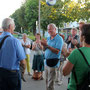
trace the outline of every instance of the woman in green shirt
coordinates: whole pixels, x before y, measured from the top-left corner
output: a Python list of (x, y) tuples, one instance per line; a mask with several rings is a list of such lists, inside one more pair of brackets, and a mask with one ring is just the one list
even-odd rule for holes
[[(73, 67), (74, 67), (77, 78), (78, 84), (82, 83), (84, 77), (88, 72), (90, 69), (86, 63), (83, 57), (79, 51), (80, 50), (76, 49), (75, 50), (74, 49), (70, 55), (69, 54), (68, 60), (66, 64), (63, 68), (63, 75), (65, 76), (69, 74), (70, 74), (71, 71), (70, 81), (69, 82), (68, 86), (68, 90), (76, 90), (76, 84), (74, 74), (72, 72)], [(83, 44), (83, 48), (82, 46), (80, 49), (83, 53), (87, 60), (90, 66), (90, 24), (84, 24), (82, 27), (82, 28), (80, 32), (80, 40)]]

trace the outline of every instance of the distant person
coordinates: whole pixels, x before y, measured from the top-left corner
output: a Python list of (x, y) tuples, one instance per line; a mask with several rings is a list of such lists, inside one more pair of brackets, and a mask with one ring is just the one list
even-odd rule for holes
[(40, 73), (40, 75), (37, 76), (41, 76), (37, 78), (39, 79), (43, 79), (44, 63), (43, 50), (43, 46), (41, 44), (41, 39), (40, 41), (41, 37), (39, 33), (38, 32), (35, 36), (36, 39), (34, 43), (33, 41), (32, 50), (34, 51), (34, 55), (32, 67), (33, 71), (33, 78), (36, 78), (34, 77), (37, 71), (39, 75)]
[(86, 23), (85, 22), (81, 22), (83, 21), (79, 22), (79, 30), (81, 31), (82, 26)]
[[(64, 62), (66, 59), (66, 54), (68, 53), (67, 50), (67, 44), (64, 42), (61, 53), (60, 60), (60, 66), (57, 68), (56, 73), (56, 84), (60, 86), (62, 83), (63, 85), (63, 75), (62, 70), (64, 63)], [(63, 41), (65, 36), (61, 34), (59, 34), (63, 39)]]
[[(19, 40), (13, 37), (13, 35), (12, 35), (14, 31), (15, 27), (15, 25), (13, 19), (9, 18), (5, 18), (2, 23), (2, 27), (4, 32), (0, 35), (0, 45), (1, 47), (1, 43), (4, 39), (4, 41), (1, 48), (0, 49), (0, 90), (21, 90), (21, 78), (19, 70), (19, 64), (23, 64), (22, 65), (25, 70), (25, 60), (24, 60), (26, 57), (22, 46)], [(4, 38), (7, 37), (6, 39)]]
[(70, 49), (74, 49), (76, 45), (78, 48), (79, 46), (78, 47), (78, 42), (79, 36), (77, 34), (77, 29), (76, 28), (72, 28), (71, 31), (71, 36), (70, 34), (66, 40), (68, 51)]
[(26, 62), (27, 66), (26, 64), (27, 68), (27, 71), (29, 76), (31, 76), (30, 69), (30, 51), (31, 43), (29, 39), (28, 41), (27, 34), (24, 33), (23, 35), (23, 39), (21, 41), (23, 47), (26, 55)]
[[(80, 30), (81, 30), (80, 39), (81, 42), (83, 42), (83, 47), (80, 48), (80, 49), (84, 55), (85, 57), (85, 58), (83, 56), (78, 49), (73, 50), (73, 51), (68, 58), (68, 60), (66, 64), (63, 68), (63, 75), (65, 76), (69, 74), (71, 71), (70, 81), (69, 79), (68, 89), (67, 90), (90, 90), (90, 86), (88, 89), (86, 89), (87, 87), (85, 89), (81, 89), (79, 88), (83, 85), (84, 86), (82, 83), (86, 82), (85, 81), (84, 78), (87, 78), (88, 72), (90, 72), (90, 28), (90, 24), (84, 24)], [(89, 63), (87, 64), (85, 60), (85, 59), (86, 58), (87, 62)], [(88, 65), (89, 64), (89, 67)], [(90, 85), (90, 82), (89, 83)]]
[(45, 67), (46, 79), (46, 90), (54, 90), (55, 87), (54, 87), (56, 76), (56, 71), (57, 69), (60, 65), (60, 56), (62, 49), (63, 44), (63, 40), (61, 36), (60, 35), (56, 33), (56, 25), (52, 23), (48, 25), (47, 30), (48, 28), (48, 32), (50, 35), (51, 36), (46, 39), (48, 40), (42, 39), (41, 43), (45, 48), (45, 55), (46, 63), (45, 61), (46, 65)]
[[(79, 36), (80, 35), (82, 26), (86, 23), (85, 22), (81, 22), (83, 21), (79, 22)], [(80, 48), (81, 46), (82, 48), (82, 42), (80, 42), (80, 36), (79, 37)]]

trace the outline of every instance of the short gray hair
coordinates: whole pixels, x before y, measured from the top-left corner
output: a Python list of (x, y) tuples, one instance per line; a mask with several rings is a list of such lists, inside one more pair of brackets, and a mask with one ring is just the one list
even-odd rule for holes
[(23, 33), (22, 37), (27, 36), (27, 34), (25, 33)]
[(56, 25), (54, 23), (50, 23), (47, 27), (47, 29), (50, 25), (54, 28), (57, 29)]
[(3, 30), (5, 30), (9, 29), (9, 25), (14, 24), (14, 20), (11, 18), (5, 18), (2, 22), (2, 26)]
[(77, 31), (77, 28), (73, 28), (70, 30), (74, 30)]

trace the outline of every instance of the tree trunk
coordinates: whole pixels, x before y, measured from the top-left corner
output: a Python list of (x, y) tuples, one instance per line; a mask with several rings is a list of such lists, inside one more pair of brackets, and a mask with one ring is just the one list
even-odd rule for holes
[(36, 24), (33, 29), (33, 35), (37, 34), (36, 33)]
[(43, 37), (45, 33), (45, 30), (43, 30)]
[(36, 33), (36, 29), (33, 29), (33, 35), (37, 34)]
[(59, 32), (59, 25), (58, 27), (58, 34)]

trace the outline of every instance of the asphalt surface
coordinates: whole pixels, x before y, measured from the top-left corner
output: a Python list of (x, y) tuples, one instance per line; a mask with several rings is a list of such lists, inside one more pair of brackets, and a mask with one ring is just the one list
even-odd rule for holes
[[(22, 90), (46, 90), (45, 78), (44, 80), (37, 80), (37, 81), (32, 79), (32, 77), (27, 75), (26, 73), (25, 76), (26, 82), (23, 82), (22, 80)], [(55, 90), (67, 90), (67, 77), (64, 77), (63, 82), (63, 84), (59, 86), (58, 86), (56, 82), (55, 84)]]

